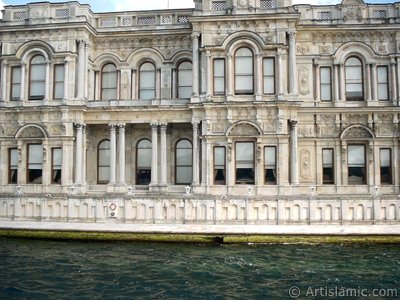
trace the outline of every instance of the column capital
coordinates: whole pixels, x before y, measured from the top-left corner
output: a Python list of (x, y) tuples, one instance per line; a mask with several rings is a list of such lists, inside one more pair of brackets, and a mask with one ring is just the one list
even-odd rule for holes
[(168, 124), (161, 124), (160, 127), (161, 132), (164, 132), (164, 134), (167, 130)]
[(118, 127), (120, 128), (118, 129), (125, 129), (126, 128), (126, 124), (124, 123), (119, 123), (115, 125)]
[(159, 125), (158, 123), (150, 123), (150, 125), (152, 129), (153, 130), (157, 130)]
[(198, 43), (198, 38), (200, 34), (196, 32), (195, 32), (191, 34), (191, 37), (193, 41), (197, 41)]
[(111, 130), (115, 130), (117, 126), (117, 124), (113, 123), (112, 123), (108, 124), (108, 125), (110, 129)]
[(298, 120), (289, 120), (289, 123), (292, 131), (296, 130), (298, 124)]
[(198, 121), (192, 121), (193, 130), (197, 129), (195, 130), (197, 130), (200, 122)]
[(76, 128), (76, 129), (80, 130), (78, 129), (83, 130), (86, 126), (86, 124), (82, 123), (74, 123), (74, 125)]
[(8, 65), (8, 61), (6, 59), (2, 59), (1, 64), (3, 67), (7, 66)]
[(290, 29), (287, 33), (289, 38), (289, 41), (293, 42), (294, 40), (295, 42), (296, 32), (293, 28), (291, 31)]

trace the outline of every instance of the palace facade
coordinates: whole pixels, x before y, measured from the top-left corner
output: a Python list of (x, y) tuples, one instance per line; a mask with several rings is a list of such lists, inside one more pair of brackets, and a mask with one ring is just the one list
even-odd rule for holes
[(0, 93), (0, 218), (4, 220), (46, 220), (70, 222), (224, 223), (245, 224), (396, 222), (400, 220), (399, 182), (400, 20), (400, 4), (366, 4), (361, 0), (343, 0), (342, 4), (327, 6), (294, 5), (288, 0), (195, 0), (195, 9), (95, 13), (86, 5), (75, 2), (53, 3), (44, 2), (5, 7), (0, 25), (1, 58)]

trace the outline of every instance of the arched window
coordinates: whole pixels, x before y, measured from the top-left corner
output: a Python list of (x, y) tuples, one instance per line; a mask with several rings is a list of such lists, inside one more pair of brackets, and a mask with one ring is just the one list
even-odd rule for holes
[(151, 165), (152, 147), (152, 142), (146, 139), (143, 139), (138, 142), (137, 146), (136, 167), (136, 185), (149, 185), (151, 181)]
[(363, 85), (363, 69), (361, 60), (355, 57), (350, 57), (345, 64), (345, 72), (346, 94), (346, 100), (355, 101), (359, 101), (364, 100)]
[(253, 53), (250, 49), (246, 48), (239, 48), (235, 54), (235, 94), (254, 94), (254, 77), (253, 72), (254, 68), (253, 57)]
[(192, 167), (193, 169), (192, 160), (192, 143), (188, 140), (184, 139), (177, 142), (176, 147), (176, 165), (175, 180), (176, 184), (192, 184)]
[(97, 180), (99, 184), (105, 184), (109, 183), (110, 177), (110, 141), (108, 140), (104, 140), (99, 143), (98, 148), (98, 180)]
[(117, 99), (117, 70), (115, 65), (113, 64), (107, 64), (102, 68), (102, 72), (101, 93), (101, 99), (104, 100), (113, 100)]
[(156, 95), (156, 71), (155, 67), (152, 63), (146, 62), (147, 63), (143, 63), (140, 67), (139, 84), (139, 99), (148, 100), (154, 99)]
[(191, 96), (193, 91), (192, 84), (192, 64), (191, 62), (185, 61), (180, 64), (178, 68), (178, 98), (185, 99), (189, 99)]
[(46, 60), (44, 56), (40, 55), (35, 55), (31, 60), (30, 64), (29, 97), (30, 100), (43, 100), (45, 96), (46, 76)]

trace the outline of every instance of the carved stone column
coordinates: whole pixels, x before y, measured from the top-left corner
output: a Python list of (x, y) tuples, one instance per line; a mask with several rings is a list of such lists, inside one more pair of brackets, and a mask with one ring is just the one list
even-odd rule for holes
[(160, 128), (161, 136), (160, 146), (161, 146), (160, 152), (161, 156), (161, 182), (160, 182), (162, 186), (166, 186), (167, 184), (167, 140), (166, 136), (167, 130), (167, 124), (162, 124)]
[(377, 101), (378, 97), (378, 95), (377, 90), (378, 92), (377, 85), (377, 74), (376, 65), (377, 64), (373, 63), (371, 65), (371, 90), (372, 88), (371, 95), (372, 101)]
[(234, 92), (234, 82), (235, 78), (233, 73), (234, 68), (233, 64), (234, 64), (233, 56), (232, 54), (228, 54), (227, 57), (227, 72), (226, 77), (227, 91), (227, 95), (229, 96), (233, 96)]
[(288, 32), (289, 42), (289, 69), (288, 67), (289, 75), (289, 93), (292, 94), (297, 94), (298, 92), (297, 79), (297, 73), (296, 52), (296, 32), (294, 31), (290, 31)]
[(46, 61), (46, 66), (45, 83), (45, 89), (44, 102), (48, 102), (50, 98), (50, 66), (51, 62), (50, 61)]
[(85, 82), (86, 72), (85, 68), (86, 62), (85, 64), (86, 54), (86, 42), (83, 40), (79, 40), (78, 43), (78, 83), (77, 94), (77, 98), (81, 100), (84, 98), (85, 88)]
[(24, 101), (25, 97), (25, 79), (26, 65), (25, 63), (21, 63), (21, 72), (20, 89), (20, 100), (21, 102)]
[(340, 81), (339, 70), (339, 66), (338, 64), (334, 64), (333, 69), (334, 87), (333, 92), (334, 90), (334, 100), (335, 102), (339, 101), (340, 97)]
[(284, 90), (284, 75), (283, 77), (284, 72), (282, 68), (282, 49), (280, 48), (278, 48), (277, 53), (277, 75), (278, 77), (277, 82), (278, 100), (283, 100)]
[(119, 176), (118, 180), (120, 185), (125, 185), (126, 181), (125, 176), (126, 161), (125, 156), (125, 124), (119, 124), (118, 126), (119, 130), (118, 141), (118, 150), (119, 165), (118, 163)]
[(1, 99), (2, 101), (6, 101), (7, 97), (6, 94), (7, 96), (7, 70), (8, 64), (7, 60), (2, 60), (1, 67), (2, 67), (1, 72)]
[(297, 131), (298, 127), (297, 128), (298, 121), (296, 120), (290, 120), (291, 138), (290, 140), (291, 142), (291, 183), (292, 185), (296, 185), (299, 183), (298, 178), (298, 154), (297, 156), (298, 150), (298, 135)]
[(396, 69), (396, 65), (394, 60), (392, 60), (391, 65), (391, 77), (392, 95), (392, 102), (394, 106), (397, 106), (397, 86)]
[(158, 185), (158, 124), (151, 124), (152, 132), (152, 151), (151, 170), (151, 185)]
[(115, 124), (111, 124), (109, 125), (110, 131), (110, 179), (109, 184), (111, 185), (115, 185), (116, 181), (116, 126)]
[(192, 61), (193, 81), (192, 85), (193, 89), (193, 96), (198, 97), (199, 95), (199, 37), (198, 33), (193, 33), (192, 36), (192, 51), (193, 59)]
[(199, 123), (197, 122), (192, 122), (193, 128), (193, 163), (192, 161), (193, 167), (193, 177), (192, 184), (194, 185), (198, 185), (199, 183), (199, 156), (198, 137), (198, 129)]
[(64, 61), (64, 96), (64, 100), (68, 100), (69, 98), (69, 60), (67, 57)]
[(76, 142), (75, 147), (76, 145), (75, 152), (75, 184), (78, 185), (82, 185), (83, 165), (83, 130), (85, 125), (83, 124), (75, 124), (76, 130)]
[(367, 101), (371, 101), (372, 97), (372, 92), (371, 75), (371, 64), (366, 64), (366, 78), (365, 85), (366, 95), (366, 99)]
[(339, 69), (340, 76), (339, 80), (340, 92), (340, 100), (345, 101), (346, 99), (346, 93), (345, 76), (345, 66), (344, 64), (340, 64)]

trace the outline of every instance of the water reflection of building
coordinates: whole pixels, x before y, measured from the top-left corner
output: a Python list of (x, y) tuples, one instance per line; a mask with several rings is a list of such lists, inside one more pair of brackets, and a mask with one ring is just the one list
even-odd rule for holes
[(1, 218), (100, 221), (107, 221), (111, 218), (127, 222), (212, 222), (253, 223), (386, 221), (399, 219), (399, 148), (398, 144), (400, 63), (399, 4), (366, 5), (360, 0), (344, 0), (340, 5), (330, 6), (291, 5), (290, 0), (195, 0), (195, 9), (107, 13), (93, 13), (88, 6), (76, 2), (58, 3), (36, 3), (20, 6), (6, 6), (0, 26), (2, 51), (0, 106)]

